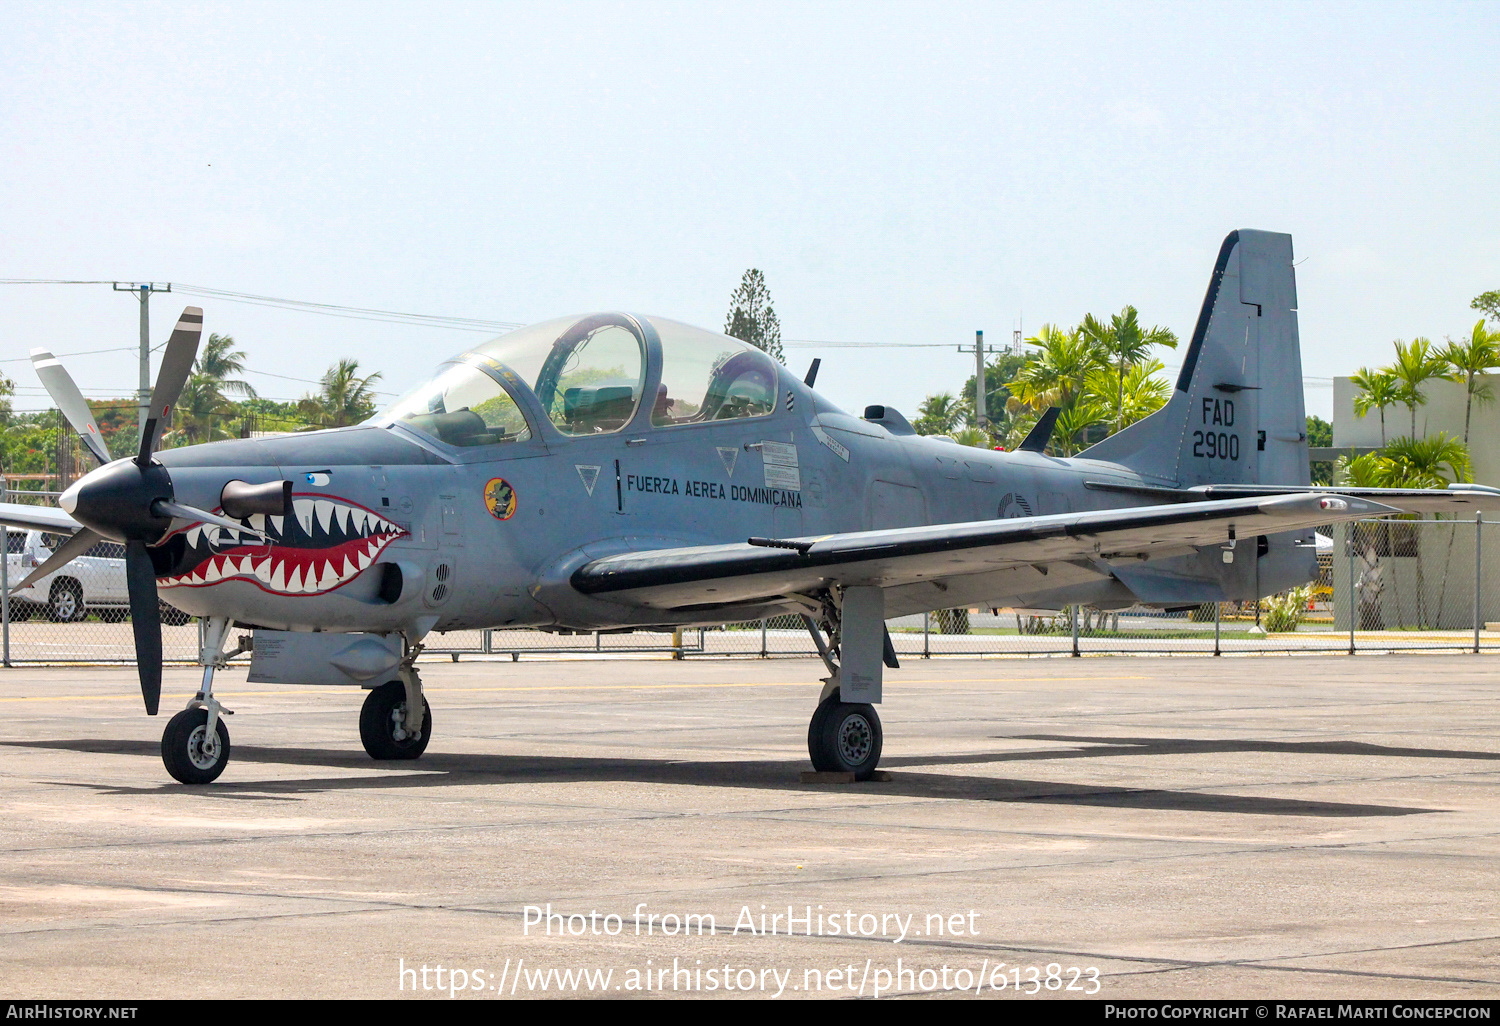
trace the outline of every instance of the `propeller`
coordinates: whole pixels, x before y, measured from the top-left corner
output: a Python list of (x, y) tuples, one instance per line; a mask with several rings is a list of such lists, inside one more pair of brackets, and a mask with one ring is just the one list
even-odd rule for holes
[(31, 349), (31, 357), (36, 373), (84, 444), (101, 465), (111, 462), (111, 458), (101, 437), (97, 424), (90, 408), (67, 371), (50, 351), (40, 348)]
[(32, 359), (38, 375), (63, 414), (102, 466), (73, 484), (59, 497), (58, 504), (83, 527), (17, 587), (16, 591), (54, 571), (104, 538), (126, 544), (126, 574), (140, 681), (147, 713), (158, 714), (162, 668), (162, 645), (158, 591), (150, 547), (161, 541), (177, 517), (265, 537), (236, 521), (176, 501), (171, 479), (165, 467), (152, 457), (164, 423), (172, 411), (194, 365), (202, 329), (202, 309), (190, 306), (184, 309), (168, 341), (158, 373), (138, 451), (133, 459), (112, 461), (91, 412), (71, 376), (49, 351), (33, 350)]

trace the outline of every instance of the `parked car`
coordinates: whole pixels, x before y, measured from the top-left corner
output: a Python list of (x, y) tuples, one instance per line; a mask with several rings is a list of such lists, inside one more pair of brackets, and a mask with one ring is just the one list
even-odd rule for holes
[[(102, 540), (61, 569), (38, 580), (10, 600), (12, 620), (23, 620), (44, 612), (53, 622), (74, 622), (83, 620), (91, 611), (110, 623), (124, 621), (130, 616), (123, 544)], [(38, 531), (18, 532), (8, 532), (7, 571), (10, 581), (18, 582), (49, 557), (64, 537)], [(161, 609), (163, 623), (178, 625), (188, 623), (190, 616), (162, 602)]]

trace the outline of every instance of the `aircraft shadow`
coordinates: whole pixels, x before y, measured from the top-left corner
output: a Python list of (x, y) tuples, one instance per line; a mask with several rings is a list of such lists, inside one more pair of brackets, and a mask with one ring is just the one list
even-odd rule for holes
[[(621, 782), (752, 788), (787, 792), (815, 790), (860, 795), (1201, 812), (1314, 817), (1380, 817), (1435, 813), (1439, 809), (1221, 794), (1182, 790), (1114, 787), (1062, 782), (937, 773), (903, 772), (886, 782), (848, 785), (807, 785), (797, 782), (805, 761), (725, 762), (432, 753), (415, 762), (374, 763), (363, 752), (238, 746), (231, 751), (234, 762), (357, 770), (362, 775), (217, 783), (204, 792), (219, 797), (275, 797), (328, 791), (441, 787), (467, 784)], [(98, 739), (0, 741), (0, 746), (161, 758), (158, 743), (145, 741)], [(110, 794), (154, 794), (183, 790), (181, 785), (166, 781), (156, 787), (124, 787), (76, 783), (72, 785)], [(889, 763), (985, 762), (1005, 759), (982, 754), (959, 757), (892, 759)]]
[(1032, 761), (1119, 756), (1199, 754), (1220, 753), (1264, 753), (1310, 755), (1346, 755), (1376, 757), (1500, 761), (1500, 752), (1399, 747), (1348, 741), (1313, 741), (1285, 742), (1244, 739), (1200, 739), (1121, 737), (1042, 734), (995, 735), (996, 739), (1068, 742), (1082, 744), (1089, 747), (1044, 751), (1018, 751), (983, 754), (926, 757), (918, 756), (882, 759), (883, 767), (1015, 761)]

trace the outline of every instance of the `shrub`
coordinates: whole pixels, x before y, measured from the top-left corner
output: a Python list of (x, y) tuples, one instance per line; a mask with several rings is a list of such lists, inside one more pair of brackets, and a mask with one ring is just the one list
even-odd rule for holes
[(1295, 632), (1307, 613), (1308, 604), (1312, 596), (1312, 586), (1305, 585), (1268, 598), (1263, 602), (1265, 629), (1269, 632)]

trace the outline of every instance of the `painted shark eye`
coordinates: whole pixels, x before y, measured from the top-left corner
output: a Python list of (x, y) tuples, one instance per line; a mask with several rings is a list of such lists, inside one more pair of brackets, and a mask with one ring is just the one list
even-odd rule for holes
[(321, 487), (330, 484), (331, 475), (326, 472), (310, 472), (305, 475), (306, 482), (311, 485)]

